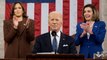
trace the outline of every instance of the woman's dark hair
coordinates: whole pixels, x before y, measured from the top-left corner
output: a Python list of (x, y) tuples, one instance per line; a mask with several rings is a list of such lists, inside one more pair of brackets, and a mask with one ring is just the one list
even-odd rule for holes
[(14, 14), (15, 5), (18, 4), (20, 4), (22, 8), (23, 12), (23, 15), (21, 15), (25, 18), (29, 17), (26, 15), (26, 12), (23, 6), (20, 2), (15, 2), (12, 7), (12, 10), (10, 14), (10, 19), (12, 19)]
[(99, 15), (98, 11), (95, 7), (95, 6), (91, 4), (88, 4), (84, 6), (82, 14), (84, 19), (84, 22), (86, 22), (86, 20), (84, 16), (84, 10), (86, 7), (90, 7), (92, 9), (93, 15), (92, 19), (90, 20), (97, 22), (95, 21), (99, 21)]

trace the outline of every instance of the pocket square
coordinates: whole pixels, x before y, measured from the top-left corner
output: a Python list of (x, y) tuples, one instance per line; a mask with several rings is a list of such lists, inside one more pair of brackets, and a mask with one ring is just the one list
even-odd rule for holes
[(67, 47), (68, 45), (69, 44), (64, 44), (63, 47)]

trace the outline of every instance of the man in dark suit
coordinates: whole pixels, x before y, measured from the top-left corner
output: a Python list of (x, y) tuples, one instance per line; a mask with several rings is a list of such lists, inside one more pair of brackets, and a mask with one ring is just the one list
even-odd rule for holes
[(66, 35), (63, 33), (62, 33), (60, 29), (63, 24), (62, 15), (59, 13), (55, 11), (54, 11), (50, 13), (48, 17), (49, 18), (48, 23), (50, 28), (50, 32), (40, 35), (41, 36), (36, 37), (36, 41), (34, 46), (33, 49), (32, 53), (38, 53), (49, 52), (53, 52), (61, 54), (76, 54), (77, 53), (74, 42), (73, 38), (69, 37), (71, 36)]

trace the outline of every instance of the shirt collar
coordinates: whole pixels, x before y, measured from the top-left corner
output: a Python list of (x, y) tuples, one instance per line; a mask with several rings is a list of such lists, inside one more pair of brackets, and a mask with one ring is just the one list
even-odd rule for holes
[[(61, 32), (61, 31), (59, 31), (56, 33), (58, 38), (59, 36), (60, 38)], [(52, 36), (52, 33), (51, 35), (52, 31), (50, 31), (50, 35)]]

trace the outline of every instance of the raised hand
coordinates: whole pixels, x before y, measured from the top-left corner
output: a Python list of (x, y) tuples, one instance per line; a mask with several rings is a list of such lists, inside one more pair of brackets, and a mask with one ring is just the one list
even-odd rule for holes
[(93, 34), (92, 30), (93, 22), (89, 22), (85, 23), (90, 26), (88, 26), (86, 31), (91, 34)]
[(13, 26), (16, 30), (18, 26), (18, 22), (19, 22), (17, 17), (15, 16), (13, 16), (13, 22), (14, 26)]

